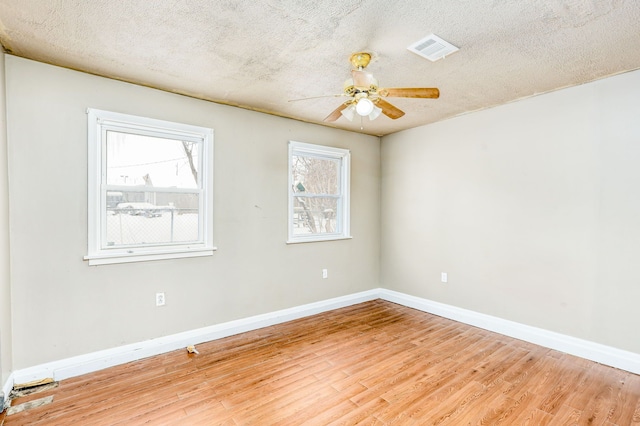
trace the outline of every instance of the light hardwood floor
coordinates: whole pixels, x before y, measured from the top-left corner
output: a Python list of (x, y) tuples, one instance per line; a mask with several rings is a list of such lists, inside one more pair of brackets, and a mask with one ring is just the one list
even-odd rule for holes
[(14, 400), (12, 405), (53, 395), (52, 403), (5, 417), (5, 425), (127, 425), (150, 424), (189, 425), (318, 425), (338, 424), (397, 425), (640, 425), (640, 376), (380, 300), (377, 300), (199, 345), (199, 355), (190, 355), (182, 350), (63, 381), (57, 388)]

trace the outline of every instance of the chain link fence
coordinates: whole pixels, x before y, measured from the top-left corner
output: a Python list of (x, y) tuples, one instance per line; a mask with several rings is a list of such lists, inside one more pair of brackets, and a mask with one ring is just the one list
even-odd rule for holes
[[(146, 193), (127, 192), (108, 194), (106, 213), (106, 245), (113, 247), (155, 245), (195, 242), (201, 239), (199, 225), (198, 198), (197, 194), (167, 193)], [(158, 205), (149, 201), (159, 201), (163, 204)]]

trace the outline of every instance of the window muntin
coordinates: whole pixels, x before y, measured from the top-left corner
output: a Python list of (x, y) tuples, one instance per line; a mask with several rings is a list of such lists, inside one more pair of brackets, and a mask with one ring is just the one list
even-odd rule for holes
[(89, 109), (89, 252), (86, 257), (90, 264), (116, 263), (169, 258), (211, 255), (214, 249), (212, 242), (212, 184), (207, 177), (211, 175), (213, 164), (213, 133), (211, 129), (98, 110)]
[(289, 233), (288, 242), (304, 242), (330, 240), (350, 238), (349, 229), (349, 179), (350, 155), (348, 150), (291, 141), (289, 147)]

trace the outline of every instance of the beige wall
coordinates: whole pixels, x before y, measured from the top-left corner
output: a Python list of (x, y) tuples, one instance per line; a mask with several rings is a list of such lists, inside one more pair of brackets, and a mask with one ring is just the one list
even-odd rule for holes
[(9, 200), (8, 189), (6, 121), (5, 97), (5, 55), (0, 48), (0, 391), (7, 380), (12, 369), (11, 310), (10, 275), (9, 259), (10, 255), (9, 246)]
[[(640, 337), (635, 327), (640, 275), (640, 199), (637, 195), (640, 178), (640, 72), (629, 73), (384, 137), (381, 156), (379, 139), (211, 103), (63, 69), (10, 56), (6, 60), (9, 183), (8, 197), (6, 171), (0, 177), (0, 268), (0, 359), (3, 383), (10, 370), (378, 287), (391, 289), (640, 353)], [(85, 262), (87, 231), (86, 107), (98, 108), (211, 127), (215, 129), (215, 241), (219, 249), (212, 257), (90, 267)], [(352, 240), (286, 246), (287, 140), (331, 145), (352, 150)], [(9, 289), (9, 253), (6, 201), (10, 201), (12, 285)], [(155, 292), (166, 291), (167, 307), (155, 308)], [(6, 170), (5, 149), (0, 149), (0, 170)], [(449, 273), (449, 284), (440, 284), (440, 271)], [(329, 268), (329, 280), (321, 279), (321, 268)], [(7, 141), (0, 131), (0, 147)]]
[[(10, 194), (13, 312), (13, 369), (19, 369), (59, 359), (370, 289), (379, 284), (380, 139), (197, 100), (9, 56), (6, 57), (9, 132)], [(82, 259), (87, 249), (87, 118), (84, 110), (90, 107), (210, 127), (215, 131), (215, 242), (219, 250), (211, 257), (90, 267)], [(287, 142), (291, 140), (348, 148), (352, 151), (351, 210), (352, 240), (287, 245)], [(157, 309), (154, 298), (158, 290), (166, 293), (167, 306)], [(329, 279), (321, 279), (321, 268), (329, 269)]]
[[(640, 298), (640, 106), (640, 70), (580, 86), (562, 90), (385, 137), (382, 143), (382, 246), (381, 286), (394, 290), (640, 353), (640, 330), (638, 326), (638, 302)], [(440, 272), (448, 272), (449, 283), (440, 283)]]

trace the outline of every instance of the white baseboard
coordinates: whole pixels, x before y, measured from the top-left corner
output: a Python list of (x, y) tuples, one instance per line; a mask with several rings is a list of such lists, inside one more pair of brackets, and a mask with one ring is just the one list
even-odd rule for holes
[(556, 350), (640, 375), (640, 354), (627, 351), (562, 334), (522, 324), (453, 306), (385, 289), (379, 289), (380, 298), (392, 302), (480, 328)]
[(52, 378), (58, 381), (133, 361), (183, 348), (187, 346), (214, 340), (249, 331), (309, 316), (323, 312), (379, 298), (379, 290), (375, 289), (273, 312), (179, 333), (155, 339), (104, 350), (38, 365), (13, 372), (13, 381), (19, 384), (46, 378)]
[(625, 351), (604, 345), (502, 319), (468, 310), (389, 290), (379, 288), (371, 290), (224, 323), (141, 342), (64, 359), (14, 371), (3, 388), (7, 397), (14, 383), (24, 383), (45, 378), (61, 380), (171, 351), (249, 331), (380, 298), (395, 303), (529, 342), (638, 374), (640, 374), (640, 354)]

